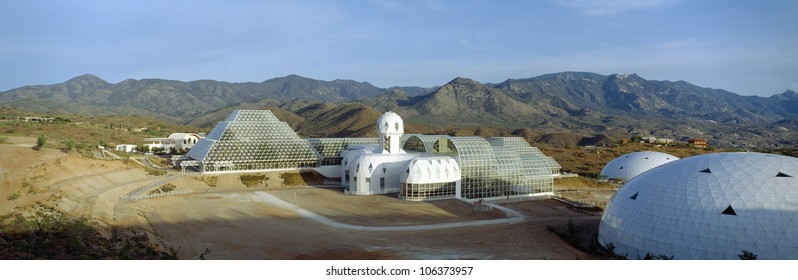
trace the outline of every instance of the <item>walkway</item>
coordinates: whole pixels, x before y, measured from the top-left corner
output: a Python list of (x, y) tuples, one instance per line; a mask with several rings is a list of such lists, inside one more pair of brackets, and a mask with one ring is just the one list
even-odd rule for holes
[(424, 225), (402, 226), (388, 226), (382, 227), (362, 226), (347, 224), (335, 221), (280, 199), (277, 197), (262, 191), (258, 191), (253, 194), (255, 199), (269, 204), (275, 206), (293, 211), (303, 217), (310, 219), (328, 226), (341, 229), (365, 231), (377, 232), (396, 231), (416, 231), (431, 230), (490, 225), (507, 223), (508, 224), (513, 224), (521, 222), (527, 217), (511, 209), (496, 205), (490, 205), (502, 211), (508, 216), (508, 218), (489, 220), (468, 221), (436, 224)]

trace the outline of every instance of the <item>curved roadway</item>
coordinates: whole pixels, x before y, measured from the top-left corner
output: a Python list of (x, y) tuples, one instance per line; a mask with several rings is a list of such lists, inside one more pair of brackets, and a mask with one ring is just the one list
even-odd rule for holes
[(271, 205), (290, 210), (304, 217), (334, 228), (353, 230), (378, 232), (391, 231), (417, 231), (442, 229), (477, 226), (500, 224), (505, 223), (514, 224), (522, 221), (527, 217), (511, 209), (496, 205), (490, 205), (502, 211), (509, 217), (500, 219), (471, 221), (458, 222), (424, 225), (402, 226), (386, 226), (382, 227), (362, 226), (347, 224), (335, 221), (285, 201), (277, 197), (262, 191), (258, 191), (254, 193), (256, 200), (268, 203)]

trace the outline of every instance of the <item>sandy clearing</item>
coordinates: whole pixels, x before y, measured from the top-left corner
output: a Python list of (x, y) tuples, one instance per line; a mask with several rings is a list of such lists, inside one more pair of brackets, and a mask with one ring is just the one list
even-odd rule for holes
[[(582, 257), (583, 253), (566, 244), (545, 228), (548, 223), (577, 218), (595, 218), (574, 212), (558, 202), (548, 200), (519, 202), (515, 203), (538, 211), (510, 208), (522, 215), (535, 214), (534, 220), (525, 220), (511, 224), (507, 223), (470, 227), (407, 231), (377, 231), (365, 230), (361, 227), (332, 227), (304, 217), (294, 211), (264, 202), (264, 196), (253, 192), (243, 193), (214, 193), (167, 197), (149, 200), (139, 206), (147, 208), (147, 220), (164, 241), (178, 249), (180, 258), (195, 258), (206, 249), (211, 250), (206, 258), (223, 259), (347, 259), (363, 257), (374, 259), (574, 259)], [(371, 210), (377, 217), (381, 212), (352, 203), (351, 207), (364, 211)]]

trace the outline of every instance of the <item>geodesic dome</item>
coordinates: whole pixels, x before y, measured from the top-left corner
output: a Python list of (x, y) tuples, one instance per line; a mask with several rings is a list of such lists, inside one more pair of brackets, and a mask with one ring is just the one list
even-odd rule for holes
[(631, 180), (612, 197), (604, 212), (600, 223), (598, 240), (602, 246), (614, 245), (616, 253), (625, 254), (631, 259), (648, 254), (673, 256), (678, 259), (737, 259), (743, 250), (756, 254), (759, 259), (798, 259), (798, 158), (760, 153), (715, 153), (685, 158), (646, 172)]
[(626, 182), (646, 171), (669, 162), (680, 159), (679, 158), (669, 154), (658, 152), (645, 151), (641, 152), (636, 152), (623, 155), (612, 160), (604, 166), (600, 174), (607, 177), (609, 179), (618, 179)]

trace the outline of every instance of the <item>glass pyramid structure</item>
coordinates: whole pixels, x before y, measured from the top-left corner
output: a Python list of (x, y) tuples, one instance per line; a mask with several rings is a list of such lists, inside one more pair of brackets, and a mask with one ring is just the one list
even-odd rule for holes
[(277, 119), (270, 111), (262, 110), (236, 110), (224, 121), (218, 123), (206, 138), (200, 140), (190, 151), (187, 155), (200, 163), (202, 172), (236, 171), (241, 170), (259, 170), (306, 167), (316, 167), (322, 158), (308, 141), (300, 138), (287, 124)]

